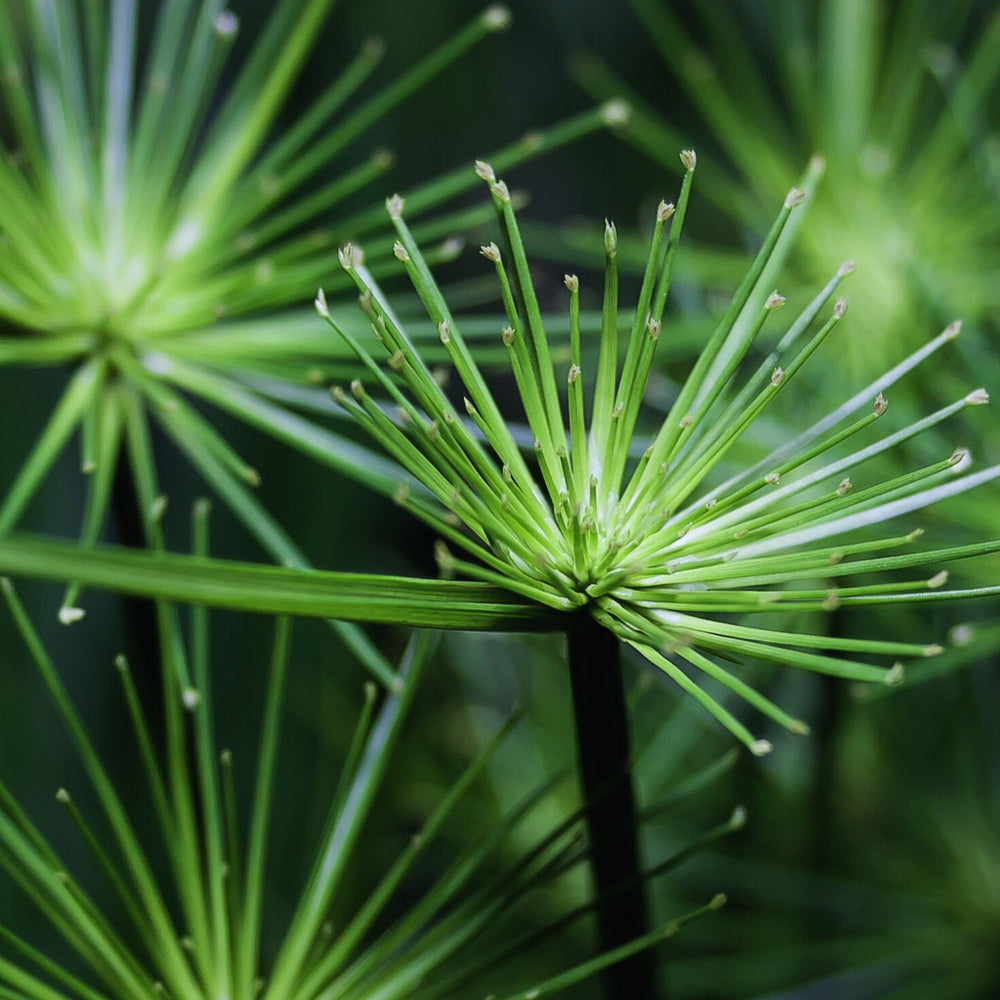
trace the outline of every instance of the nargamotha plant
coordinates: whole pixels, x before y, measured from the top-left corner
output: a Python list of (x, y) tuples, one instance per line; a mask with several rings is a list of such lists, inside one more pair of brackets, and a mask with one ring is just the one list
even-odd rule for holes
[[(456, 812), (461, 812), (478, 777), (519, 718), (516, 711), (452, 784), (367, 893), (359, 894), (355, 884), (374, 805), (390, 773), (404, 726), (436, 646), (436, 632), (417, 631), (401, 656), (399, 689), (380, 699), (375, 683), (369, 683), (338, 783), (325, 790), (330, 813), (314, 844), (305, 831), (295, 842), (295, 864), (274, 844), (275, 811), (303, 817), (311, 794), (301, 775), (293, 777), (281, 763), (286, 690), (294, 681), (290, 619), (278, 618), (266, 677), (259, 681), (262, 709), (250, 809), (242, 809), (233, 772), (246, 764), (220, 745), (220, 724), (258, 726), (215, 704), (208, 609), (193, 608), (187, 637), (176, 607), (158, 602), (163, 724), (143, 706), (128, 661), (116, 658), (123, 696), (121, 712), (142, 768), (138, 790), (121, 782), (116, 762), (103, 759), (11, 581), (2, 578), (0, 586), (25, 647), (3, 651), (7, 668), (32, 662), (91, 788), (60, 788), (56, 796), (86, 853), (71, 866), (56, 845), (22, 808), (15, 793), (0, 779), (0, 868), (46, 919), (48, 937), (40, 939), (0, 920), (0, 994), (19, 1000), (139, 1000), (166, 996), (188, 1000), (285, 1000), (482, 998), (488, 989), (510, 1000), (557, 994), (674, 935), (685, 923), (724, 904), (722, 897), (615, 950), (573, 963), (561, 949), (554, 974), (550, 955), (543, 951), (533, 964), (523, 958), (591, 913), (592, 902), (566, 909), (548, 924), (531, 917), (531, 905), (587, 858), (580, 834), (583, 810), (570, 813), (512, 857), (501, 855), (513, 832), (565, 778), (566, 772), (525, 793), (509, 814), (483, 826), (439, 875), (424, 874)], [(741, 827), (744, 813), (740, 810), (643, 874), (644, 880), (671, 871), (689, 856)], [(194, 518), (194, 553), (204, 555), (208, 545), (208, 502), (198, 501)], [(285, 894), (301, 855), (310, 860), (308, 876), (290, 901)], [(258, 664), (245, 664), (246, 682), (257, 686)], [(522, 988), (533, 967), (549, 970)], [(154, 837), (142, 823), (152, 813)]]
[[(316, 306), (356, 355), (385, 401), (372, 397), (360, 379), (333, 395), (397, 463), (391, 482), (369, 477), (442, 536), (437, 555), (443, 574), (472, 579), (432, 581), (276, 569), (107, 550), (87, 553), (32, 539), (0, 541), (0, 571), (58, 578), (73, 574), (99, 587), (255, 610), (462, 629), (557, 629), (567, 634), (582, 783), (588, 814), (602, 941), (610, 949), (646, 931), (629, 767), (630, 745), (619, 663), (620, 648), (632, 649), (697, 702), (756, 755), (771, 750), (771, 741), (748, 727), (726, 703), (735, 698), (792, 734), (809, 728), (745, 681), (731, 661), (756, 660), (864, 683), (891, 684), (903, 680), (902, 660), (940, 653), (933, 636), (861, 638), (817, 634), (788, 626), (788, 616), (994, 595), (1000, 587), (945, 590), (945, 561), (1000, 551), (1000, 539), (943, 547), (918, 547), (919, 529), (881, 526), (1000, 477), (1000, 465), (970, 472), (971, 458), (962, 448), (899, 475), (883, 473), (880, 458), (989, 396), (975, 388), (923, 418), (894, 427), (885, 392), (959, 335), (956, 322), (798, 434), (790, 431), (774, 449), (741, 461), (737, 447), (816, 353), (829, 352), (846, 317), (846, 301), (834, 296), (853, 267), (841, 265), (800, 313), (774, 333), (785, 299), (762, 281), (773, 253), (805, 197), (791, 190), (720, 322), (659, 423), (645, 432), (643, 399), (658, 343), (671, 335), (666, 307), (696, 164), (695, 153), (684, 151), (684, 180), (676, 204), (662, 202), (656, 211), (645, 274), (621, 343), (616, 228), (604, 225), (606, 267), (600, 330), (581, 330), (579, 278), (566, 276), (570, 315), (569, 359), (557, 370), (508, 187), (485, 162), (476, 171), (488, 185), (503, 241), (481, 250), (495, 268), (507, 321), (501, 335), (535, 445), (534, 463), (523, 454), (408, 226), (402, 197), (386, 203), (396, 234), (395, 255), (422, 300), (461, 381), (462, 404), (436, 379), (355, 245), (340, 249), (341, 264), (357, 288), (375, 339), (363, 342), (333, 316), (321, 291)], [(618, 967), (618, 985), (652, 982), (653, 969), (640, 960)], [(885, 574), (925, 568), (934, 570), (896, 580)]]
[[(110, 506), (121, 447), (140, 425), (157, 424), (274, 559), (307, 568), (306, 556), (252, 494), (260, 475), (221, 435), (200, 404), (235, 411), (256, 428), (295, 444), (334, 468), (380, 470), (380, 459), (284, 405), (319, 363), (337, 367), (328, 336), (284, 312), (328, 278), (337, 245), (350, 237), (369, 240), (377, 274), (395, 266), (381, 208), (354, 206), (392, 167), (393, 155), (380, 149), (359, 162), (358, 146), (372, 126), (485, 37), (508, 26), (511, 13), (501, 5), (490, 6), (414, 66), (366, 97), (363, 90), (381, 60), (383, 44), (371, 40), (283, 131), (278, 129), (296, 81), (321, 37), (333, 0), (280, 0), (238, 68), (229, 59), (240, 21), (220, 0), (172, 0), (158, 4), (149, 38), (138, 0), (16, 0), (0, 8), (0, 109), (0, 365), (59, 366), (68, 382), (0, 504), (0, 536), (18, 523), (60, 455), (79, 435), (81, 471), (89, 478), (81, 535), (85, 546), (98, 540)], [(510, 166), (623, 117), (619, 106), (587, 112), (508, 146), (497, 155)], [(475, 223), (482, 211), (458, 209), (422, 223), (423, 238), (443, 242), (431, 258), (452, 258), (461, 243), (447, 238)], [(428, 182), (415, 193), (418, 210), (427, 213), (472, 185), (467, 171), (459, 169)], [(336, 630), (384, 684), (393, 684), (391, 667), (357, 627), (337, 623)], [(59, 614), (65, 624), (81, 618), (80, 583), (69, 584)]]

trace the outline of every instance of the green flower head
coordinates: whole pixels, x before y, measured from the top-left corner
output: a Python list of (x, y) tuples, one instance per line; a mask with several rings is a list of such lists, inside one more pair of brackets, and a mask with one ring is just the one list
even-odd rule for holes
[[(489, 581), (563, 612), (586, 611), (663, 671), (757, 753), (768, 751), (701, 683), (727, 688), (795, 733), (807, 729), (716, 661), (735, 654), (863, 681), (892, 683), (903, 676), (897, 658), (938, 653), (937, 645), (819, 636), (743, 624), (735, 616), (829, 610), (839, 605), (885, 603), (938, 596), (946, 575), (899, 583), (842, 586), (836, 581), (849, 575), (923, 565), (988, 548), (908, 552), (920, 531), (870, 535), (861, 531), (1000, 476), (1000, 466), (968, 473), (969, 455), (962, 449), (885, 482), (878, 479), (877, 456), (972, 405), (988, 402), (980, 388), (925, 418), (881, 436), (871, 427), (887, 413), (885, 390), (959, 333), (958, 322), (814, 424), (748, 465), (733, 463), (732, 451), (845, 319), (846, 303), (834, 294), (854, 265), (841, 265), (802, 313), (772, 336), (784, 298), (760, 281), (783, 231), (806, 196), (792, 189), (723, 317), (651, 438), (637, 432), (658, 342), (670, 333), (664, 314), (697, 158), (691, 150), (680, 154), (685, 173), (677, 203), (658, 205), (639, 300), (620, 346), (616, 227), (604, 224), (605, 280), (597, 357), (587, 347), (580, 323), (580, 281), (567, 275), (570, 316), (568, 365), (557, 371), (507, 187), (484, 162), (476, 170), (489, 186), (507, 252), (490, 243), (481, 252), (495, 267), (507, 320), (502, 336), (534, 443), (537, 477), (488, 387), (404, 220), (404, 200), (394, 196), (387, 205), (398, 235), (395, 252), (437, 327), (464, 389), (463, 413), (426, 365), (353, 245), (341, 249), (340, 261), (357, 285), (385, 366), (330, 316), (321, 291), (316, 307), (348, 342), (397, 411), (376, 402), (359, 380), (333, 395), (401, 465), (397, 499), (473, 560), (455, 557), (443, 541), (437, 550), (441, 569)], [(891, 657), (886, 667), (848, 658), (851, 653)]]

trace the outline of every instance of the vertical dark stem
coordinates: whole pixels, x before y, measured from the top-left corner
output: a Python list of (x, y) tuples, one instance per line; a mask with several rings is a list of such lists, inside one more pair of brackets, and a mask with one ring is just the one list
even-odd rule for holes
[[(631, 775), (631, 751), (618, 639), (582, 612), (568, 631), (569, 667), (575, 716), (581, 789), (585, 803), (593, 875), (598, 904), (596, 908), (601, 951), (609, 951), (649, 932), (648, 906), (640, 873), (637, 815)], [(650, 951), (643, 951), (605, 971), (605, 987), (609, 999), (652, 1000), (663, 995), (656, 992), (654, 962)]]

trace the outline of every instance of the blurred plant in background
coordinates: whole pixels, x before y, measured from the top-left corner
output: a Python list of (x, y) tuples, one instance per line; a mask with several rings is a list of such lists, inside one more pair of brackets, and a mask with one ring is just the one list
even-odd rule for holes
[[(1000, 302), (995, 263), (1000, 252), (1000, 146), (995, 115), (1000, 93), (1000, 11), (972, 2), (944, 5), (918, 0), (892, 5), (872, 0), (822, 0), (812, 5), (783, 0), (742, 13), (732, 5), (696, 3), (689, 17), (658, 0), (631, 0), (669, 72), (732, 168), (716, 163), (706, 170), (705, 197), (752, 233), (766, 232), (769, 204), (795, 182), (809, 156), (820, 154), (827, 168), (793, 259), (810, 281), (822, 280), (841, 260), (853, 258), (859, 265), (851, 302), (878, 336), (860, 332), (848, 340), (855, 357), (884, 362), (899, 343), (909, 343), (930, 317), (944, 323), (959, 315), (973, 323), (996, 319)], [(673, 167), (673, 149), (690, 138), (670, 109), (651, 96), (629, 94), (635, 111), (623, 134), (664, 166)], [(622, 94), (629, 88), (596, 58), (578, 60), (575, 74), (593, 92)]]
[[(161, 3), (147, 53), (141, 51), (138, 0), (107, 4), (23, 0), (0, 11), (0, 46), (7, 120), (0, 174), (0, 315), (8, 327), (0, 342), (0, 364), (76, 365), (63, 395), (0, 506), (0, 535), (17, 522), (74, 432), (80, 430), (82, 471), (92, 477), (81, 537), (93, 545), (107, 515), (122, 438), (134, 438), (154, 418), (274, 559), (306, 566), (306, 557), (249, 492), (260, 478), (188, 399), (230, 404), (245, 420), (335, 466), (378, 468), (377, 458), (273, 403), (305, 381), (318, 360), (331, 362), (328, 338), (274, 313), (303, 299), (331, 270), (334, 246), (346, 236), (370, 238), (371, 265), (379, 272), (393, 263), (380, 209), (344, 212), (352, 197), (383, 177), (394, 158), (382, 149), (356, 167), (341, 169), (334, 162), (393, 108), (487, 35), (508, 26), (511, 14), (499, 4), (487, 9), (419, 63), (349, 111), (344, 110), (377, 67), (382, 45), (371, 41), (289, 128), (274, 138), (274, 126), (332, 5), (330, 0), (289, 0), (276, 6), (223, 98), (218, 87), (239, 25), (236, 16), (217, 1)], [(576, 138), (616, 117), (600, 108), (514, 144), (497, 154), (511, 164)], [(456, 171), (420, 187), (416, 201), (425, 212), (470, 186), (467, 171)], [(425, 239), (443, 238), (473, 223), (478, 213), (459, 210), (422, 226)], [(391, 679), (385, 663), (359, 632), (337, 628), (383, 681)], [(59, 616), (67, 623), (80, 618), (79, 587), (69, 587)], [(462, 243), (448, 239), (435, 254), (437, 260), (454, 256)], [(270, 392), (255, 393), (243, 383), (249, 377), (265, 378)], [(266, 325), (240, 322), (237, 317), (268, 313)]]

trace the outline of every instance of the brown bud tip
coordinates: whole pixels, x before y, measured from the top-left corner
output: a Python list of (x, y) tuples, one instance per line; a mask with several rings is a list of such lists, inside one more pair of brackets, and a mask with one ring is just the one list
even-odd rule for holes
[(660, 334), (661, 324), (658, 320), (653, 317), (648, 317), (646, 325), (647, 333), (653, 340), (657, 340)]
[(963, 471), (971, 464), (972, 460), (971, 454), (968, 449), (963, 448), (959, 448), (948, 459), (949, 464), (955, 472)]
[(765, 483), (769, 485), (777, 485), (779, 482), (779, 474), (775, 472), (766, 475), (764, 478)]
[(879, 417), (883, 415), (887, 411), (888, 405), (886, 397), (880, 392), (879, 392), (874, 401), (873, 408), (875, 415)]
[(857, 266), (855, 260), (847, 260), (839, 267), (837, 274), (841, 277), (846, 277), (855, 271)]
[(969, 393), (966, 398), (966, 402), (971, 405), (983, 405), (988, 403), (990, 398), (986, 388), (979, 388)]
[(847, 305), (846, 300), (841, 298), (836, 301), (833, 312), (834, 319), (840, 320), (846, 313)]
[(569, 370), (567, 380), (569, 384), (573, 384), (580, 378), (582, 371), (579, 365), (573, 364)]
[(491, 185), (491, 193), (500, 201), (506, 203), (510, 201), (510, 195), (509, 190), (505, 182), (500, 179)]
[(505, 326), (502, 331), (502, 339), (505, 346), (509, 347), (513, 345), (515, 338), (515, 331), (509, 326)]
[(401, 241), (395, 241), (393, 245), (393, 252), (396, 259), (402, 262), (405, 262), (409, 260), (409, 254)]
[(679, 422), (679, 427), (686, 428), (692, 425), (693, 421), (693, 417), (690, 415), (685, 415)]
[(447, 319), (445, 319), (439, 324), (438, 329), (439, 335), (442, 343), (446, 344), (450, 342), (450, 325)]
[(397, 194), (386, 199), (386, 208), (391, 219), (397, 219), (401, 217), (403, 213), (405, 203), (403, 198)]
[(564, 274), (564, 285), (571, 294), (576, 294), (579, 290), (579, 280), (577, 275), (573, 274)]
[(697, 158), (696, 152), (692, 149), (681, 150), (679, 156), (680, 160), (685, 170), (692, 171), (696, 168)]
[(780, 294), (776, 291), (773, 291), (768, 297), (763, 307), (768, 310), (774, 310), (782, 307), (786, 301), (785, 297)]
[(785, 200), (784, 205), (785, 209), (790, 209), (802, 204), (806, 199), (807, 195), (805, 191), (793, 187), (788, 193)]
[(615, 99), (606, 102), (600, 109), (600, 116), (604, 124), (613, 127), (618, 127), (626, 124), (631, 116), (631, 108), (627, 101), (619, 99)]
[(497, 245), (491, 242), (491, 243), (480, 247), (480, 253), (487, 259), (495, 263), (500, 261), (500, 251)]
[(954, 339), (960, 334), (962, 327), (962, 320), (955, 320), (945, 328), (944, 333), (948, 339)]
[(675, 211), (675, 204), (664, 201), (661, 201), (657, 209), (657, 213), (656, 217), (658, 222), (665, 222), (671, 218)]
[(490, 164), (481, 160), (475, 160), (475, 173), (483, 180), (489, 183), (493, 183), (496, 179), (494, 171)]
[(506, 6), (502, 4), (494, 4), (484, 10), (481, 16), (483, 25), (491, 31), (499, 31), (506, 30), (512, 22), (512, 15), (510, 9)]
[(846, 477), (838, 484), (836, 492), (841, 496), (845, 495), (852, 489), (852, 483), (849, 477)]
[(771, 384), (775, 386), (780, 384), (784, 376), (784, 370), (779, 366), (774, 369), (771, 375), (770, 380)]

